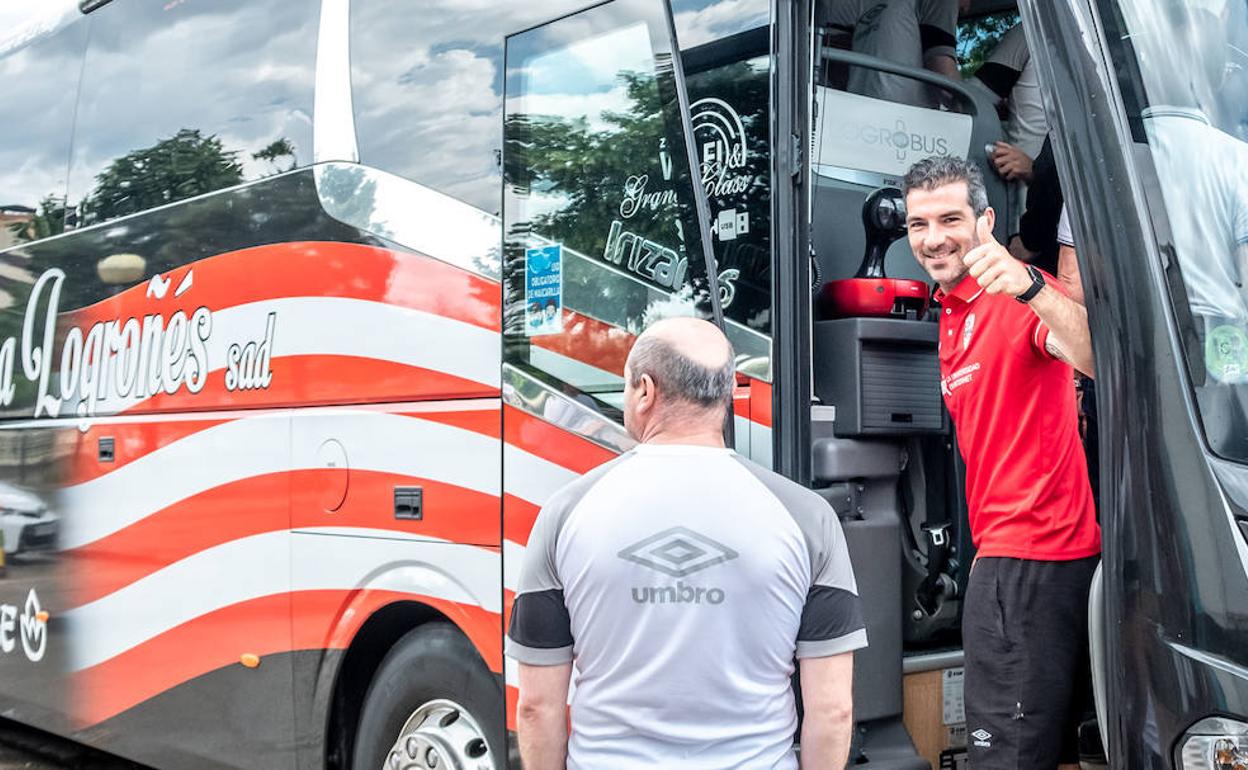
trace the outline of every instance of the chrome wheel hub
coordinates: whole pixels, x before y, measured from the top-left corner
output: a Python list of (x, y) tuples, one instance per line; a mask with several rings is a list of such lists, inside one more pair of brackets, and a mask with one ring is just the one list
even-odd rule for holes
[(495, 770), (495, 764), (482, 730), (470, 714), (451, 700), (439, 699), (422, 704), (407, 720), (386, 757), (382, 770)]

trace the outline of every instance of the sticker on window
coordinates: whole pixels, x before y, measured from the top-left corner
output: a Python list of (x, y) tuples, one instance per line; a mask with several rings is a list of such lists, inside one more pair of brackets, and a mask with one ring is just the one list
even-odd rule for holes
[(525, 256), (525, 331), (527, 337), (562, 333), (562, 244), (552, 244), (546, 246), (526, 249)]
[(1237, 326), (1224, 324), (1212, 328), (1207, 335), (1205, 345), (1205, 356), (1207, 368), (1215, 380), (1221, 383), (1233, 383), (1244, 382), (1248, 373), (1248, 332)]

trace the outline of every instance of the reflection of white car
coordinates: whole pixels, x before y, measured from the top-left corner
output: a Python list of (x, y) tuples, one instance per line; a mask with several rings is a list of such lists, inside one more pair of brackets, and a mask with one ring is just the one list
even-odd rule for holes
[(2, 538), (4, 554), (8, 555), (38, 551), (54, 550), (59, 529), (59, 517), (50, 511), (40, 498), (24, 489), (0, 482), (0, 534)]

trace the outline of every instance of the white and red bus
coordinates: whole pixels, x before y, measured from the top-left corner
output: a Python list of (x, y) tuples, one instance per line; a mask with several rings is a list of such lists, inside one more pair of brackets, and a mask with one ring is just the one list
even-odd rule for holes
[[(8, 570), (0, 579), (0, 714), (159, 768), (506, 767), (513, 758), (514, 692), (501, 647), (522, 553), (539, 506), (560, 486), (632, 445), (620, 423), (623, 358), (646, 322), (678, 312), (719, 321), (739, 353), (732, 436), (738, 451), (820, 491), (844, 520), (873, 642), (857, 659), (855, 767), (961, 767), (959, 599), (972, 556), (956, 443), (941, 408), (930, 314), (904, 302), (871, 319), (823, 317), (811, 299), (816, 282), (850, 276), (868, 246), (883, 243), (889, 275), (922, 278), (906, 247), (863, 224), (863, 201), (935, 147), (977, 159), (1002, 129), (991, 99), (965, 83), (851, 50), (842, 30), (817, 25), (831, 3), (766, 0), (550, 0), (538, 4), (407, 0), (113, 0), (72, 7), (0, 42), (7, 107), (0, 134), (0, 502)], [(1244, 10), (1238, 0), (1142, 0), (1134, 9), (1108, 0), (975, 0), (964, 19), (1020, 13), (1045, 92), (1057, 155), (1080, 242), (1100, 378), (1105, 575), (1091, 610), (1100, 723), (1115, 767), (1199, 767), (1246, 747), (1246, 556), (1244, 387), (1232, 371), (1248, 353), (1248, 326), (1232, 311), (1206, 329), (1197, 296), (1204, 260), (1165, 227), (1189, 214), (1161, 190), (1204, 181), (1169, 178), (1148, 128), (1154, 79), (1188, 61), (1224, 109), (1210, 118), (1231, 138), (1248, 119), (1236, 93)], [(916, 104), (850, 91), (853, 68), (913, 81), (939, 97)], [(1164, 39), (1149, 20), (1168, 13), (1190, 28), (1206, 12), (1221, 24), (1224, 46), (1196, 56), (1192, 36)], [(1003, 229), (1018, 214), (1015, 193), (989, 174)]]

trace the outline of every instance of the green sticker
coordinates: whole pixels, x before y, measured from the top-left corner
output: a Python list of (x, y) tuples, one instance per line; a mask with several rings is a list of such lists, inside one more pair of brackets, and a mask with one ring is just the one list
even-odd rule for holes
[(1213, 328), (1207, 335), (1205, 343), (1205, 355), (1207, 368), (1212, 376), (1220, 382), (1226, 383), (1243, 381), (1248, 371), (1248, 334), (1240, 326), (1222, 325)]

